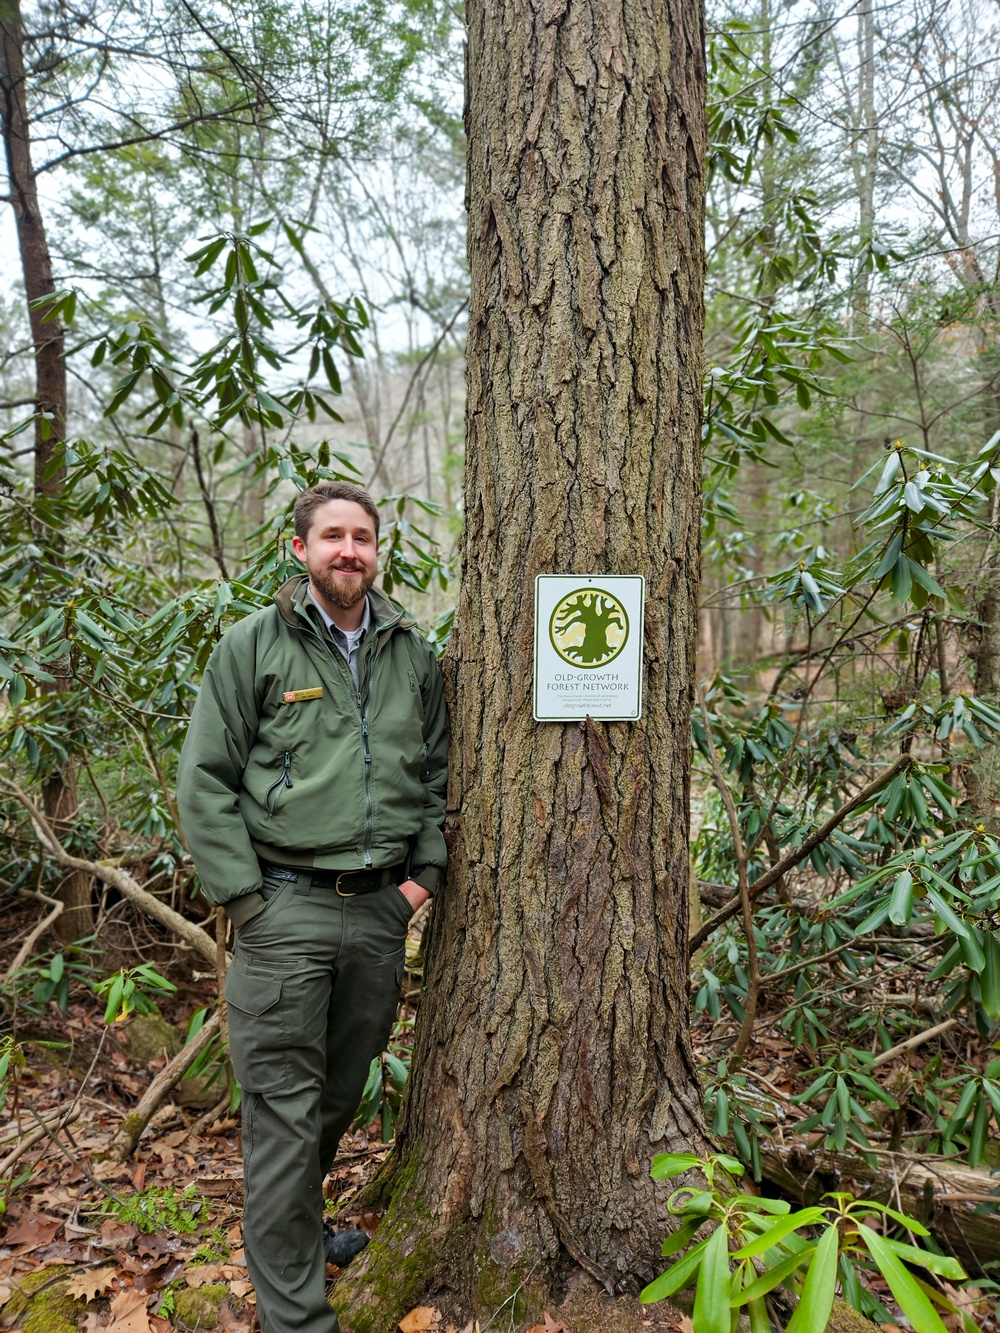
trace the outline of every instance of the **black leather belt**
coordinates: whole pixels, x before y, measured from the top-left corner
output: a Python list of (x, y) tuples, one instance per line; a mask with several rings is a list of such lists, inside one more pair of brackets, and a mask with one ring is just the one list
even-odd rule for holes
[(386, 869), (360, 869), (340, 871), (295, 868), (261, 861), (262, 873), (272, 878), (291, 881), (297, 881), (301, 875), (309, 875), (311, 885), (320, 888), (334, 890), (340, 897), (351, 897), (378, 891), (390, 885), (397, 885), (405, 881), (407, 868), (405, 862)]

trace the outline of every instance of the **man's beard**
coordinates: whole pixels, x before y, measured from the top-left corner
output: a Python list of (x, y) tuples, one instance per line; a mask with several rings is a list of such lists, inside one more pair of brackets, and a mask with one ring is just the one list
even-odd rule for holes
[(354, 571), (357, 577), (347, 580), (327, 568), (322, 570), (309, 570), (311, 581), (332, 604), (345, 609), (355, 606), (367, 593), (374, 582), (377, 575), (361, 569)]

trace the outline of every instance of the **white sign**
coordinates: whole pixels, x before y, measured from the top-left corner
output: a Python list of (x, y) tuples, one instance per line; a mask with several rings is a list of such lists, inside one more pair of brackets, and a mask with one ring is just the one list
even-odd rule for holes
[(643, 576), (583, 575), (538, 575), (535, 584), (535, 636), (534, 718), (539, 721), (564, 721), (591, 718), (606, 720), (637, 720), (641, 715), (644, 584)]

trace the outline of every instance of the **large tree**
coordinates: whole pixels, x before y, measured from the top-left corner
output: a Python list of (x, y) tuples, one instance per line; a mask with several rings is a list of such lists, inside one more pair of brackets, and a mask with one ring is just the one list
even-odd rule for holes
[[(559, 1301), (570, 1273), (584, 1271), (612, 1292), (632, 1291), (653, 1272), (665, 1225), (664, 1191), (648, 1179), (652, 1154), (703, 1143), (698, 1085), (687, 1041), (686, 974), (689, 734), (698, 578), (705, 100), (702, 16), (698, 0), (468, 0), (467, 112), (470, 269), (466, 504), (461, 593), (446, 667), (453, 725), (449, 883), (435, 907), (408, 1109), (391, 1166), (377, 1185), (389, 1207), (373, 1242), (337, 1290), (346, 1329), (389, 1331), (402, 1311), (427, 1294), (488, 1318), (509, 1301), (516, 1316)], [(644, 714), (640, 722), (535, 723), (531, 707), (534, 579), (544, 572), (642, 574), (647, 578)]]

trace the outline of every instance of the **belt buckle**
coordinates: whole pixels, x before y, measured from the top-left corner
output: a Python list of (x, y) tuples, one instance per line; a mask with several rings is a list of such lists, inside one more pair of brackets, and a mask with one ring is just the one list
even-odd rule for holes
[(342, 872), (337, 876), (334, 887), (337, 894), (343, 898), (348, 898), (357, 896), (357, 891), (351, 892), (345, 892), (340, 887), (340, 880), (357, 872), (352, 871), (350, 872)]

